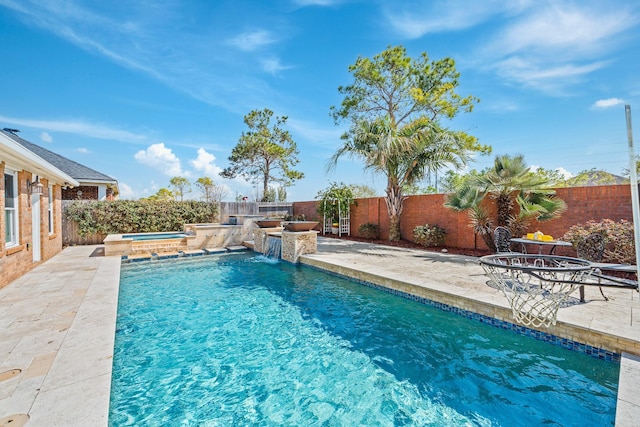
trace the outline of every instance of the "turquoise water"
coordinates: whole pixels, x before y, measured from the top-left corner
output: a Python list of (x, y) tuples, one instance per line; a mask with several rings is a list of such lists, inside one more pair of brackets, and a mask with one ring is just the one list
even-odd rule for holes
[(353, 426), (439, 426), (586, 425), (602, 426), (614, 424), (619, 365), (557, 347), (311, 269), (286, 263), (261, 262), (262, 258), (246, 254), (122, 265), (109, 426), (166, 426)]
[(131, 238), (135, 241), (144, 240), (158, 240), (178, 238), (182, 238), (186, 236), (184, 233), (166, 233), (162, 234), (133, 234), (123, 235), (122, 238)]

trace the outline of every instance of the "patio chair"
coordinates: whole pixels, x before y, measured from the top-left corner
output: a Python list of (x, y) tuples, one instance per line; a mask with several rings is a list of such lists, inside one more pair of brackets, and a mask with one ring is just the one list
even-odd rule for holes
[[(604, 236), (601, 234), (595, 233), (587, 236), (576, 244), (576, 249), (577, 257), (595, 263), (601, 263), (606, 243)], [(584, 286), (580, 286), (580, 301), (584, 303)], [(602, 287), (599, 287), (601, 293), (604, 299), (608, 302), (608, 297), (604, 295)]]
[(508, 228), (501, 226), (497, 226), (494, 230), (493, 235), (497, 253), (508, 252), (512, 252), (510, 239), (512, 238), (512, 234)]

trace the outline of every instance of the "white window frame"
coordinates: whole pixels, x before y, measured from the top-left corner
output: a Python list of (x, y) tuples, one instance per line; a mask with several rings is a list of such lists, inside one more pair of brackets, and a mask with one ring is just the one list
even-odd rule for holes
[(5, 169), (3, 178), (6, 184), (6, 176), (11, 176), (13, 183), (12, 187), (13, 197), (13, 207), (7, 207), (7, 188), (4, 189), (5, 201), (4, 211), (5, 229), (5, 247), (8, 248), (14, 247), (19, 245), (19, 208), (18, 185), (18, 174), (16, 171)]
[(50, 235), (54, 234), (55, 230), (54, 217), (54, 213), (53, 192), (53, 188), (52, 184), (48, 184), (48, 211), (49, 231), (49, 235)]

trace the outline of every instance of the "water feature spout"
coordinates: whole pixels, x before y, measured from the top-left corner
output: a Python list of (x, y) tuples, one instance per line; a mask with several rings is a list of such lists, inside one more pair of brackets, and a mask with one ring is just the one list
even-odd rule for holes
[(280, 233), (275, 233), (267, 235), (266, 244), (263, 248), (264, 252), (262, 253), (268, 258), (277, 259), (281, 259), (282, 246), (281, 237)]

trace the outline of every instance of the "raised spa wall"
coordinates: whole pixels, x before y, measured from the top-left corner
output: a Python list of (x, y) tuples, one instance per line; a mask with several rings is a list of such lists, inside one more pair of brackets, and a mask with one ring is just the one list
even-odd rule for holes
[[(117, 256), (175, 252), (228, 247), (242, 245), (244, 241), (253, 240), (254, 217), (249, 216), (241, 216), (235, 225), (214, 223), (188, 224), (184, 226), (185, 237), (168, 238), (153, 240), (133, 240), (133, 238), (124, 238), (122, 234), (109, 235), (104, 239), (105, 256)], [(139, 233), (143, 234), (164, 234), (162, 233)]]

